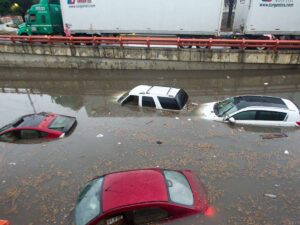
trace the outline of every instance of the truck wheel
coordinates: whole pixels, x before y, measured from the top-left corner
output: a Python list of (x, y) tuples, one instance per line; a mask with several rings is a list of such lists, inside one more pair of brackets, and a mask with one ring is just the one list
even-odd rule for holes
[(266, 49), (266, 47), (256, 47), (257, 50), (261, 51)]
[[(19, 36), (24, 36), (22, 37), (29, 36), (25, 33), (23, 33)], [(29, 41), (24, 41), (22, 40), (19, 42), (24, 43), (29, 43)]]
[(187, 49), (193, 48), (192, 47), (192, 45), (180, 45), (180, 48)]

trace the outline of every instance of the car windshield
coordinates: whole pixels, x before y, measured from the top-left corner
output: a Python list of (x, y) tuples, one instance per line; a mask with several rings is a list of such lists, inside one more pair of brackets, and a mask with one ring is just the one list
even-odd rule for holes
[(172, 202), (184, 205), (189, 205), (189, 206), (194, 204), (194, 200), (191, 188), (186, 178), (182, 173), (175, 171), (164, 171), (164, 173), (168, 188), (170, 199)]
[(104, 177), (100, 177), (100, 178), (90, 181), (81, 192), (77, 201), (75, 212), (75, 219), (76, 225), (85, 225), (94, 218), (101, 213), (101, 195), (100, 193)]
[(118, 100), (118, 103), (122, 103), (122, 102), (129, 94), (129, 92), (124, 93)]
[(219, 102), (214, 105), (214, 111), (217, 116), (222, 117), (226, 115), (229, 115), (234, 112), (238, 110), (238, 109), (235, 103), (234, 98), (228, 98), (223, 101)]
[(62, 116), (57, 116), (54, 120), (49, 126), (48, 128), (51, 129), (61, 131), (63, 131), (65, 127), (66, 127), (71, 123), (73, 123), (74, 119), (70, 117)]

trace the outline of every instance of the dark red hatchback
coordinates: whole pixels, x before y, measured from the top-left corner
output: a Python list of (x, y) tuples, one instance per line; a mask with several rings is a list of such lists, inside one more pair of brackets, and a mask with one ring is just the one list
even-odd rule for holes
[(1, 128), (0, 129), (0, 141), (12, 142), (16, 142), (24, 140), (49, 139), (60, 138), (71, 133), (74, 129), (77, 123), (75, 117), (71, 117), (57, 114), (53, 113), (49, 113), (41, 112), (41, 113), (26, 115), (21, 117), (15, 121)]
[(119, 172), (109, 174), (98, 177), (90, 181), (82, 190), (78, 198), (75, 211), (75, 221), (76, 225), (123, 225), (144, 224), (175, 219), (198, 213), (205, 212), (208, 207), (208, 198), (206, 190), (201, 182), (191, 170), (170, 170), (155, 168), (153, 169), (144, 169)]

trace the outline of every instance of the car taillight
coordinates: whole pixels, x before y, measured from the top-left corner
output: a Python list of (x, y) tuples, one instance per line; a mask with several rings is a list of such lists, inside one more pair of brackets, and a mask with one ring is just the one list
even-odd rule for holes
[(300, 122), (296, 122), (297, 125), (300, 126)]
[(204, 215), (206, 215), (208, 217), (214, 217), (216, 213), (216, 211), (214, 207), (210, 206), (211, 207), (208, 207), (204, 213)]

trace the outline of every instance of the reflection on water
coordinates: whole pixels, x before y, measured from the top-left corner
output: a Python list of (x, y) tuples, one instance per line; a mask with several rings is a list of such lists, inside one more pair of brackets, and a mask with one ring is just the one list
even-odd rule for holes
[(120, 110), (119, 105), (115, 103), (119, 96), (124, 92), (140, 84), (181, 87), (187, 91), (192, 102), (200, 103), (223, 99), (228, 96), (248, 94), (255, 94), (279, 96), (287, 98), (299, 104), (300, 104), (300, 72), (291, 70), (287, 71), (275, 70), (277, 71), (226, 71), (226, 73), (215, 71), (159, 71), (155, 72), (147, 71), (97, 71), (47, 70), (39, 69), (29, 70), (17, 69), (12, 72), (7, 68), (2, 68), (0, 72), (0, 91), (3, 93), (11, 93), (41, 95), (49, 95), (52, 101), (58, 104), (78, 112), (83, 106), (90, 117), (107, 116), (107, 111), (112, 116), (126, 116), (126, 110)]
[[(221, 123), (201, 120), (197, 114), (197, 108), (202, 103), (223, 99), (231, 95), (252, 94), (274, 95), (289, 98), (300, 106), (300, 71), (293, 70), (285, 71), (141, 71), (107, 71), (22, 69), (0, 68), (0, 127), (22, 115), (40, 111), (53, 112), (77, 117), (78, 126), (70, 137), (47, 143), (19, 145), (0, 142), (0, 218), (10, 219), (13, 224), (27, 225), (54, 224), (71, 224), (73, 207), (80, 188), (89, 180), (95, 176), (114, 171), (155, 166), (177, 169), (193, 169), (208, 188), (211, 203), (216, 209), (216, 217), (208, 218), (202, 215), (170, 223), (173, 224), (297, 224), (299, 220), (300, 185), (299, 156), (299, 130), (231, 126)], [(116, 103), (117, 96), (139, 84), (181, 87), (190, 95), (191, 108), (186, 112), (177, 113), (134, 107), (122, 107)], [(263, 133), (285, 133), (288, 137), (273, 139), (261, 139)], [(275, 199), (267, 198), (265, 194), (277, 195)], [(283, 153), (288, 149), (289, 155)]]

